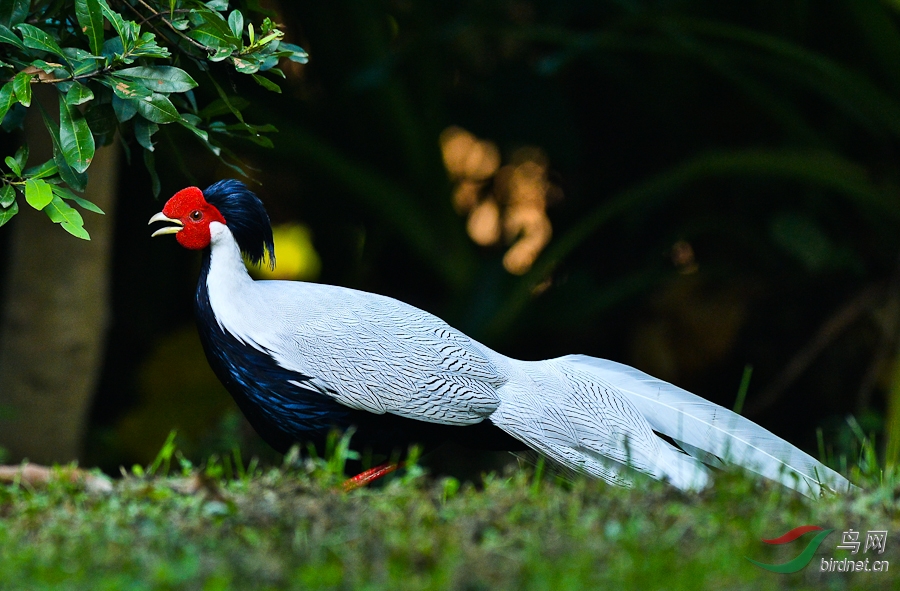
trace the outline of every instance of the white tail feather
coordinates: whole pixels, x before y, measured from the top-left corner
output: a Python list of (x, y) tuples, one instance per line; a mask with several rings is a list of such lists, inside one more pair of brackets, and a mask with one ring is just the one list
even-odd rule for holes
[(622, 393), (639, 410), (653, 430), (672, 438), (688, 453), (704, 463), (715, 465), (715, 460), (720, 459), (727, 464), (735, 464), (785, 485), (811, 497), (821, 496), (823, 488), (835, 491), (848, 491), (854, 486), (838, 473), (825, 466), (804, 452), (744, 417), (668, 383), (628, 366), (607, 360), (581, 355), (570, 355), (553, 361), (590, 371), (599, 386)]

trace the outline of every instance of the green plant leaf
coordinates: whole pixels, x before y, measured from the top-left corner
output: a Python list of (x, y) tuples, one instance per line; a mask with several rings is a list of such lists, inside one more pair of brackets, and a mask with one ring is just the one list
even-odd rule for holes
[(116, 72), (116, 76), (130, 78), (139, 82), (150, 91), (164, 93), (181, 93), (193, 89), (198, 85), (189, 74), (179, 68), (170, 66), (143, 66), (124, 69)]
[(208, 105), (199, 111), (198, 115), (207, 120), (213, 118), (221, 116), (230, 113), (234, 114), (235, 110), (239, 115), (242, 110), (247, 108), (250, 104), (248, 100), (239, 96), (235, 95), (227, 97), (227, 101), (221, 97), (213, 101)]
[(83, 173), (89, 166), (94, 156), (95, 150), (95, 143), (87, 122), (81, 112), (68, 104), (64, 97), (60, 96), (60, 147), (67, 163), (78, 173)]
[(55, 162), (59, 175), (64, 182), (77, 191), (84, 191), (87, 181), (87, 174), (76, 172), (66, 160), (61, 145), (59, 125), (52, 119), (48, 115), (45, 110), (41, 106), (40, 111), (47, 129), (50, 135), (53, 145), (53, 162)]
[[(0, 208), (0, 226), (3, 226), (5, 224), (17, 214), (19, 210), (18, 205), (14, 199), (10, 206), (4, 209)], [(6, 188), (12, 190), (14, 196), (15, 192), (8, 184)], [(5, 188), (3, 191), (5, 192)]]
[(20, 169), (24, 169), (29, 155), (29, 149), (27, 144), (24, 144), (18, 148), (14, 156), (14, 158)]
[(14, 81), (9, 81), (0, 88), (0, 121), (2, 121), (6, 114), (13, 105), (16, 104), (16, 99), (14, 90)]
[(154, 153), (148, 150), (143, 150), (143, 158), (145, 166), (151, 178), (151, 187), (154, 198), (159, 195), (161, 188), (159, 177), (155, 165)]
[(260, 60), (250, 56), (246, 56), (242, 57), (233, 57), (233, 63), (237, 71), (244, 74), (252, 74), (258, 72), (262, 64)]
[(142, 117), (135, 120), (134, 129), (135, 137), (139, 145), (140, 145), (147, 150), (154, 151), (155, 147), (152, 141), (152, 135), (156, 133), (159, 128), (157, 124), (149, 121)]
[(43, 210), (54, 223), (60, 223), (67, 222), (75, 226), (83, 226), (84, 222), (80, 213), (64, 201), (58, 196), (54, 195), (49, 203)]
[(13, 78), (12, 82), (16, 97), (19, 103), (26, 107), (30, 106), (31, 102), (31, 80), (34, 75), (21, 71)]
[(52, 186), (42, 179), (30, 178), (25, 181), (25, 198), (27, 203), (37, 210), (41, 210), (49, 204), (53, 198), (51, 187)]
[[(93, 56), (79, 61), (77, 58), (72, 59), (70, 55), (72, 67), (72, 74), (77, 77), (86, 75), (97, 71), (105, 59)], [(64, 49), (66, 52), (69, 48)]]
[(13, 157), (7, 156), (4, 160), (6, 164), (14, 174), (20, 178), (22, 170), (17, 161)]
[(29, 48), (48, 52), (60, 56), (68, 63), (68, 58), (56, 41), (48, 34), (44, 31), (34, 26), (24, 23), (16, 25), (16, 28), (22, 33), (24, 45)]
[(302, 48), (296, 45), (280, 41), (277, 49), (280, 51), (290, 52), (287, 56), (290, 60), (299, 63), (304, 64), (308, 63), (308, 53)]
[(60, 224), (63, 229), (74, 236), (81, 239), (90, 241), (90, 236), (88, 232), (81, 226), (75, 225), (65, 221)]
[(16, 193), (14, 188), (9, 184), (3, 184), (2, 188), (0, 188), (0, 208), (9, 208), (15, 201), (16, 197)]
[(210, 20), (187, 33), (189, 37), (209, 48), (216, 49), (223, 49), (240, 50), (240, 41), (233, 36), (229, 28), (222, 20), (220, 25)]
[(182, 118), (179, 122), (182, 126), (189, 130), (200, 138), (203, 142), (208, 142), (209, 138), (208, 134), (205, 130), (199, 129), (196, 125), (186, 118)]
[(261, 86), (266, 89), (277, 93), (281, 93), (281, 88), (277, 84), (261, 75), (257, 74), (252, 74), (252, 78)]
[(93, 92), (85, 86), (75, 81), (72, 86), (66, 94), (65, 100), (68, 105), (73, 106), (80, 105), (93, 99), (94, 97)]
[(26, 46), (12, 30), (0, 24), (0, 43), (12, 45), (21, 50), (25, 50)]
[(105, 215), (105, 212), (95, 204), (88, 200), (78, 196), (61, 186), (54, 185), (52, 188), (53, 194), (61, 198), (72, 201), (84, 209), (101, 215)]
[(31, 167), (23, 171), (23, 176), (27, 178), (36, 179), (41, 179), (53, 176), (59, 172), (59, 168), (54, 160), (50, 159), (39, 165)]
[(103, 19), (101, 7), (97, 0), (76, 0), (75, 5), (77, 19), (82, 32), (87, 36), (91, 52), (95, 55), (101, 55), (104, 41), (103, 28)]
[(241, 39), (243, 34), (244, 20), (242, 13), (238, 10), (233, 10), (228, 17), (228, 24), (231, 31), (236, 39)]
[(31, 0), (3, 0), (0, 4), (0, 22), (10, 27), (22, 22), (26, 19), (30, 10)]
[(180, 120), (180, 116), (177, 110), (167, 97), (158, 93), (154, 93), (151, 97), (134, 101), (139, 114), (150, 121), (162, 124), (174, 122)]
[(130, 49), (130, 43), (127, 43), (129, 35), (129, 29), (122, 17), (115, 11), (111, 9), (105, 0), (97, 0), (97, 2), (103, 15), (110, 23), (118, 35), (126, 49)]
[(114, 93), (119, 97), (123, 99), (136, 99), (150, 97), (153, 92), (137, 81), (120, 78), (113, 76), (100, 77), (99, 81), (113, 89)]
[(111, 102), (116, 118), (121, 122), (126, 122), (135, 116), (137, 112), (136, 104), (136, 100), (132, 100), (124, 99), (114, 94)]

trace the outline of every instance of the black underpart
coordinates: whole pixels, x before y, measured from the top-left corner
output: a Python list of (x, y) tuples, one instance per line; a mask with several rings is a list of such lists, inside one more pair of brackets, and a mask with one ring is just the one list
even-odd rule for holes
[(271, 356), (239, 340), (220, 327), (211, 309), (207, 285), (211, 253), (207, 247), (203, 254), (203, 265), (196, 294), (195, 307), (199, 334), (210, 366), (232, 396), (258, 434), (277, 451), (284, 453), (295, 443), (315, 445), (321, 454), (329, 433), (336, 429), (344, 431), (351, 427), (355, 428), (350, 447), (359, 451), (390, 457), (405, 453), (411, 444), (421, 444), (427, 451), (451, 440), (470, 449), (512, 451), (526, 449), (526, 445), (512, 437), (486, 420), (471, 426), (453, 426), (420, 421), (386, 413), (380, 415), (346, 407), (314, 388), (304, 386), (311, 378), (280, 367)]

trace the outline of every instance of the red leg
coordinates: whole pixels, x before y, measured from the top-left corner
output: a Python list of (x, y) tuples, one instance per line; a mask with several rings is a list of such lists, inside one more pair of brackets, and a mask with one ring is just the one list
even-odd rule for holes
[(392, 463), (386, 463), (369, 469), (345, 481), (342, 486), (345, 492), (348, 492), (364, 486), (390, 473), (395, 471), (403, 466), (403, 461), (396, 464)]

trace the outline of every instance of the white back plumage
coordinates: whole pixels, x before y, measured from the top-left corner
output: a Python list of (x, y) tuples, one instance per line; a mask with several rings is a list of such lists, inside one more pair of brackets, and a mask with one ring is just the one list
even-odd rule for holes
[[(237, 246), (227, 226), (213, 222), (208, 287), (210, 305), (220, 326), (238, 339), (272, 356), (281, 366), (309, 377), (307, 384), (348, 407), (379, 414), (388, 413), (432, 423), (468, 425), (487, 419), (509, 434), (567, 468), (584, 472), (617, 485), (630, 486), (632, 471), (645, 473), (688, 491), (706, 486), (710, 472), (705, 464), (734, 463), (814, 497), (824, 489), (849, 490), (850, 482), (803, 452), (746, 419), (672, 385), (619, 363), (578, 355), (536, 362), (515, 361), (486, 348), (427, 312), (387, 297), (334, 286), (284, 281), (253, 281), (246, 272)], [(681, 450), (656, 435), (655, 431), (674, 439)]]

